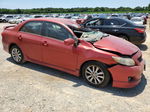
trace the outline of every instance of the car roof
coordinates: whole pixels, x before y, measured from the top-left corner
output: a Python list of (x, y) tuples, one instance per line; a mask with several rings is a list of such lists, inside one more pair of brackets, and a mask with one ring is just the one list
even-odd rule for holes
[(35, 18), (27, 20), (30, 21), (47, 21), (56, 23), (60, 24), (64, 24), (68, 26), (69, 25), (70, 26), (74, 26), (79, 27), (81, 26), (77, 24), (76, 21), (71, 20), (71, 19), (57, 18)]
[(123, 18), (115, 17), (99, 17), (95, 18), (92, 19), (105, 19), (110, 20), (108, 19), (119, 20), (125, 20)]

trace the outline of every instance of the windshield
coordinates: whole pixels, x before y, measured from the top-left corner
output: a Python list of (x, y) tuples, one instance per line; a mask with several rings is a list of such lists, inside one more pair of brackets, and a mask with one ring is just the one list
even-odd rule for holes
[(108, 36), (108, 34), (105, 34), (99, 31), (91, 31), (89, 32), (83, 32), (83, 33), (80, 38), (80, 39), (90, 42), (95, 42), (103, 38), (104, 37)]
[(121, 19), (127, 24), (130, 25), (137, 25), (131, 20), (125, 19)]
[(108, 35), (109, 34), (101, 33), (103, 32), (93, 30), (89, 28), (85, 28), (79, 27), (81, 28), (74, 27), (69, 25), (68, 27), (73, 31), (77, 38), (81, 38), (79, 39), (87, 41), (89, 42), (93, 42), (92, 43), (97, 41), (103, 38), (103, 37), (107, 37)]

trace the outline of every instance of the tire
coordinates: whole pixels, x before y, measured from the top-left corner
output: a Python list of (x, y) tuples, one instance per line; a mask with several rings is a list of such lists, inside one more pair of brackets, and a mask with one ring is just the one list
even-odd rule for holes
[(4, 20), (2, 21), (5, 23), (8, 21)]
[(125, 35), (120, 35), (119, 37), (125, 40), (129, 41), (129, 38)]
[(81, 73), (84, 79), (88, 84), (93, 86), (96, 87), (103, 87), (107, 86), (110, 81), (110, 75), (105, 65), (101, 63), (97, 62), (89, 62), (85, 64), (82, 68), (82, 69)]
[(10, 53), (12, 58), (15, 63), (19, 64), (23, 64), (25, 61), (24, 62), (24, 58), (23, 54), (21, 50), (18, 46), (15, 45), (10, 48)]

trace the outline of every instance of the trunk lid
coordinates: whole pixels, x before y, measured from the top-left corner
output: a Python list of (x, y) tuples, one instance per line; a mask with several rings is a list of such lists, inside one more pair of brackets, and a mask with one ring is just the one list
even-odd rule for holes
[(6, 26), (5, 25), (4, 30), (9, 29), (13, 29), (17, 26), (15, 25), (8, 25), (10, 26)]

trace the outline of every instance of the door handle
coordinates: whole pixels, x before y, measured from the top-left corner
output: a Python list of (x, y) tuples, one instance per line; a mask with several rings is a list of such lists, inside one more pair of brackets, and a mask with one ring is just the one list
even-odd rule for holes
[(20, 35), (18, 38), (18, 40), (22, 40), (22, 36)]
[(44, 41), (42, 45), (44, 46), (48, 46), (48, 45), (47, 41)]

